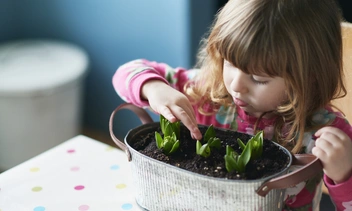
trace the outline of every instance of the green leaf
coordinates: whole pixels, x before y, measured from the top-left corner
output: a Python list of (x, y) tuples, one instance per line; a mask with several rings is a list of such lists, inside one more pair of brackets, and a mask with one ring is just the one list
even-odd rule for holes
[(164, 145), (162, 149), (164, 153), (168, 155), (171, 150), (173, 146), (173, 144), (171, 140), (170, 142), (171, 137), (167, 136), (169, 137), (165, 137), (164, 140)]
[(170, 154), (176, 152), (179, 147), (179, 142), (178, 138), (180, 133), (180, 121), (172, 123), (168, 120), (162, 115), (160, 115), (160, 125), (163, 135), (162, 137), (159, 133), (155, 132), (155, 136), (158, 149), (162, 149), (164, 154)]
[(215, 131), (213, 125), (210, 125), (207, 129), (204, 135), (204, 139), (207, 143), (208, 141), (211, 137), (215, 137)]
[(236, 139), (239, 145), (242, 150), (242, 152), (239, 156), (230, 146), (226, 146), (226, 155), (224, 156), (226, 169), (230, 172), (234, 170), (235, 170), (240, 173), (246, 172), (245, 171), (246, 165), (248, 164), (250, 160), (253, 160), (258, 158), (262, 155), (263, 149), (263, 131), (260, 131), (248, 141), (246, 145), (240, 139)]
[(239, 145), (243, 152), (243, 150), (244, 150), (246, 145), (242, 142), (242, 140), (238, 138), (237, 141)]
[(262, 156), (263, 148), (263, 143), (264, 135), (263, 131), (260, 131), (249, 141), (252, 142), (252, 155), (251, 159), (253, 160), (257, 159)]
[(202, 145), (200, 141), (198, 140), (197, 139), (196, 146), (196, 154), (200, 155), (201, 156), (206, 158), (210, 156), (211, 152), (210, 146), (207, 144)]
[(211, 153), (212, 147), (220, 149), (221, 145), (220, 139), (215, 137), (215, 131), (213, 125), (210, 125), (205, 133), (203, 138), (205, 142), (207, 142), (206, 144), (202, 145), (200, 141), (198, 140), (196, 144), (196, 153), (204, 157), (209, 157)]
[(168, 121), (163, 115), (160, 115), (160, 124), (162, 133), (165, 134), (166, 124)]
[(233, 171), (238, 169), (238, 166), (236, 161), (234, 157), (235, 153), (235, 152), (228, 144), (226, 147), (226, 155), (224, 156), (225, 162), (225, 166), (228, 172), (233, 172)]
[(263, 131), (259, 131), (255, 136), (255, 138), (254, 136), (255, 140), (263, 140), (264, 134), (264, 132)]
[(201, 142), (198, 140), (197, 139), (196, 146), (196, 154), (200, 155), (200, 149), (202, 146)]
[(213, 137), (209, 139), (208, 144), (211, 148), (212, 147), (219, 149), (221, 148), (221, 143), (220, 139), (216, 137)]
[(160, 150), (163, 146), (163, 138), (161, 136), (158, 132), (155, 132), (155, 137), (157, 146)]
[(249, 161), (251, 157), (252, 149), (252, 145), (251, 143), (247, 143), (246, 147), (245, 148), (241, 154), (238, 159), (239, 172), (241, 172), (241, 173), (245, 171), (245, 168)]
[(208, 144), (204, 144), (200, 149), (199, 151), (200, 155), (206, 158), (210, 156), (211, 152), (210, 148)]
[(180, 122), (179, 121), (177, 122), (171, 123), (173, 132), (175, 132), (177, 139), (181, 138), (180, 137)]
[(168, 136), (172, 136), (173, 131), (172, 126), (170, 123), (171, 122), (167, 122), (165, 126), (164, 137)]
[(170, 154), (171, 154), (177, 151), (179, 147), (179, 140), (177, 140), (173, 145), (169, 153)]
[(177, 137), (178, 139), (180, 135), (180, 121), (179, 121), (172, 123), (168, 120), (162, 115), (160, 115), (160, 124), (162, 132), (164, 135), (165, 136), (171, 136), (174, 131)]
[(233, 155), (234, 152), (235, 154), (235, 152), (231, 146), (227, 145), (226, 148), (226, 155)]
[(232, 172), (238, 168), (236, 162), (232, 156), (226, 155), (224, 156), (225, 160), (225, 166), (228, 172)]

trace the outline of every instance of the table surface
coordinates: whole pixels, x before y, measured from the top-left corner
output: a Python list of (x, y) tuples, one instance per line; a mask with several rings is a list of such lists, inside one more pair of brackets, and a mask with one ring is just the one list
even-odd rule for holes
[(133, 186), (130, 166), (126, 155), (123, 151), (82, 135), (79, 135), (23, 163), (0, 174), (0, 211), (111, 211), (137, 211), (141, 210), (135, 202), (133, 191)]

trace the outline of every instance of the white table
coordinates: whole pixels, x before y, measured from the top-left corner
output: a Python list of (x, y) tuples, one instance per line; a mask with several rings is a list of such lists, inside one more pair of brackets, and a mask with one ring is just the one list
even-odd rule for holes
[(79, 135), (23, 163), (0, 174), (0, 211), (128, 211), (139, 211), (141, 210), (136, 203), (133, 194), (133, 184), (131, 178), (131, 170), (125, 153), (118, 149), (107, 145), (82, 135)]

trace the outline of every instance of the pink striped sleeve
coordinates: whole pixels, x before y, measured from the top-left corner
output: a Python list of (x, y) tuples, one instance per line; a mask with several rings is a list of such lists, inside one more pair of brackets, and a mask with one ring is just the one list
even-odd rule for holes
[(187, 81), (186, 70), (182, 68), (172, 68), (165, 63), (161, 63), (153, 62), (143, 59), (137, 59), (129, 62), (119, 67), (112, 78), (112, 82), (115, 90), (122, 100), (129, 102), (135, 105), (140, 107), (144, 107), (149, 106), (148, 102), (140, 98), (140, 94), (142, 86), (144, 83), (150, 80), (159, 80), (164, 82), (181, 91), (184, 84)]
[(335, 205), (337, 211), (352, 210), (352, 177), (351, 177), (346, 181), (342, 183), (335, 185), (333, 181), (325, 175), (324, 176), (324, 180), (327, 188), (328, 188), (330, 196)]

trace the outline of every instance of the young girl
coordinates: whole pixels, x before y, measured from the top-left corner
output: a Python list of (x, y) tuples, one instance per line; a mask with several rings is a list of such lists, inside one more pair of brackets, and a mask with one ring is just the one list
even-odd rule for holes
[[(113, 78), (113, 85), (121, 98), (140, 107), (150, 106), (153, 110), (173, 122), (179, 120), (189, 129), (194, 139), (201, 139), (202, 135), (198, 129), (197, 124), (213, 125), (219, 127), (232, 129), (241, 132), (252, 134), (262, 129), (267, 138), (276, 141), (289, 149), (294, 153), (312, 153), (322, 161), (324, 174), (323, 179), (337, 210), (352, 210), (352, 128), (342, 114), (330, 104), (332, 100), (344, 96), (346, 92), (343, 81), (342, 59), (341, 16), (334, 0), (229, 0), (219, 13), (199, 53), (198, 69), (186, 70), (182, 68), (171, 68), (166, 64), (147, 61), (142, 59), (129, 62), (119, 68)], [(321, 196), (321, 176), (307, 181), (287, 190), (284, 210), (319, 210), (319, 203)]]

